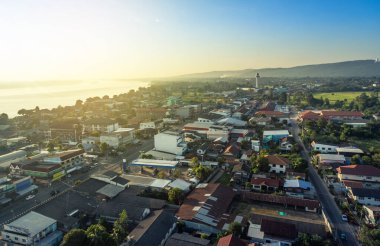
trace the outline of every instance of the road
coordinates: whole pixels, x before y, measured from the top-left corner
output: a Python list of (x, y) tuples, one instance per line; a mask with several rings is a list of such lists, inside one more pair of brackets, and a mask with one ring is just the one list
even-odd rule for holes
[(71, 174), (71, 177), (65, 177), (64, 180), (60, 181), (53, 182), (50, 187), (44, 187), (40, 186), (38, 189), (38, 192), (33, 199), (29, 200), (25, 200), (25, 198), (22, 198), (16, 201), (11, 202), (9, 205), (0, 209), (0, 225), (1, 227), (4, 223), (8, 223), (14, 219), (21, 216), (30, 210), (32, 210), (37, 206), (43, 203), (55, 198), (50, 195), (51, 191), (56, 190), (60, 191), (59, 195), (63, 194), (67, 190), (71, 189), (75, 181), (80, 180), (82, 181), (88, 179), (91, 175), (104, 172), (106, 170), (111, 170), (119, 173), (121, 170), (121, 165), (122, 159), (126, 159), (128, 163), (129, 162), (139, 157), (141, 151), (145, 152), (151, 150), (154, 145), (153, 138), (148, 140), (143, 140), (141, 145), (131, 146), (122, 156), (111, 158), (106, 159), (104, 158), (99, 161), (99, 165), (85, 173), (81, 173)]
[(341, 217), (342, 213), (336, 204), (333, 197), (330, 193), (327, 186), (320, 177), (311, 162), (309, 154), (299, 136), (300, 129), (294, 116), (291, 120), (291, 126), (292, 134), (294, 138), (300, 145), (302, 149), (301, 154), (307, 161), (308, 163), (309, 176), (312, 183), (316, 189), (319, 200), (322, 204), (323, 208), (334, 227), (337, 233), (345, 233), (347, 237), (347, 240), (342, 240), (338, 237), (339, 245), (347, 245), (351, 246), (360, 245), (356, 238), (355, 234), (350, 225), (346, 222), (342, 221)]

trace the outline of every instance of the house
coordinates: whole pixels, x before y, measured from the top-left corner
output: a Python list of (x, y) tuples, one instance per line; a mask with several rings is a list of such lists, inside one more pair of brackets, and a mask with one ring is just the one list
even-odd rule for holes
[(297, 119), (302, 122), (303, 121), (307, 120), (311, 121), (315, 121), (321, 118), (321, 117), (320, 113), (315, 112), (308, 110), (307, 111), (303, 111), (298, 113)]
[(283, 139), (289, 137), (289, 135), (290, 135), (288, 130), (268, 130), (263, 132), (263, 143), (267, 144), (268, 143), (271, 141), (276, 142), (274, 143), (278, 143)]
[(165, 246), (179, 246), (177, 245), (186, 246), (210, 246), (210, 240), (204, 239), (190, 235), (189, 233), (183, 232), (181, 233), (175, 233), (166, 241)]
[(136, 115), (136, 119), (141, 122), (158, 120), (159, 119), (163, 119), (165, 116), (166, 111), (167, 113), (167, 109), (160, 107), (140, 107), (135, 109)]
[(361, 204), (366, 205), (376, 206), (380, 206), (380, 194), (378, 189), (358, 188), (351, 188), (349, 191), (348, 196), (355, 201)]
[(278, 155), (268, 155), (267, 157), (269, 164), (270, 169), (269, 172), (274, 173), (280, 174), (284, 174), (289, 166), (291, 161), (286, 158)]
[(213, 124), (214, 123), (194, 122), (192, 123), (188, 123), (184, 125), (183, 130), (184, 131), (189, 132), (195, 132), (201, 134), (206, 135), (209, 130), (209, 129)]
[(135, 138), (135, 129), (133, 128), (120, 128), (110, 133), (101, 134), (100, 137), (100, 141), (101, 143), (105, 143), (110, 146), (114, 148), (118, 148), (120, 146), (124, 144), (129, 144), (133, 142)]
[(161, 120), (157, 120), (155, 121), (141, 122), (139, 126), (140, 131), (141, 130), (148, 129), (157, 129), (162, 128), (163, 124), (163, 121)]
[(199, 115), (197, 121), (199, 122), (216, 123), (217, 121), (218, 120), (222, 118), (223, 116), (219, 114), (209, 113), (205, 114), (203, 114)]
[(165, 210), (158, 210), (152, 212), (149, 216), (140, 222), (129, 234), (127, 238), (127, 242), (122, 245), (129, 246), (144, 246), (148, 245), (155, 246), (163, 246), (168, 238), (172, 234), (176, 227), (176, 222), (177, 220), (172, 212)]
[(154, 142), (155, 150), (158, 151), (165, 152), (177, 155), (181, 155), (186, 151), (187, 147), (186, 143), (184, 141), (183, 136), (175, 132), (170, 131), (166, 131), (156, 134), (154, 137)]
[(213, 125), (211, 126), (210, 126), (208, 131), (207, 132), (207, 139), (211, 140), (215, 140), (220, 138), (229, 139), (229, 135), (230, 133), (231, 127), (223, 126)]
[(284, 189), (287, 195), (290, 196), (302, 198), (309, 198), (313, 199), (315, 196), (315, 191), (310, 182), (304, 180), (292, 179), (290, 180), (286, 179), (284, 185)]
[(88, 132), (92, 132), (96, 131), (104, 133), (109, 133), (115, 131), (119, 128), (119, 123), (118, 125), (117, 121), (107, 118), (92, 118), (94, 119), (90, 119), (84, 122), (83, 126), (83, 130), (84, 130)]
[(380, 169), (373, 166), (367, 165), (350, 165), (346, 166), (341, 166), (336, 169), (338, 178), (341, 182), (344, 180), (362, 181), (371, 182), (380, 182)]
[(75, 149), (71, 150), (60, 152), (55, 153), (48, 156), (43, 159), (44, 162), (49, 163), (55, 164), (59, 164), (66, 170), (72, 167), (82, 165), (84, 162), (84, 150), (80, 149)]
[(280, 123), (285, 123), (286, 125), (289, 121), (289, 115), (283, 112), (277, 111), (264, 111), (260, 110), (262, 111), (257, 111), (255, 114), (255, 116), (264, 117), (268, 117), (275, 120), (276, 121)]
[(251, 146), (252, 150), (256, 151), (254, 152), (259, 152), (261, 148), (260, 147), (260, 141), (258, 140), (251, 140)]
[(57, 221), (53, 219), (33, 211), (32, 211), (19, 218), (8, 224), (5, 224), (1, 233), (3, 240), (12, 244), (23, 245), (58, 245), (63, 237), (63, 233), (57, 230)]
[(22, 150), (17, 150), (6, 154), (0, 155), (0, 171), (7, 171), (11, 164), (11, 163), (23, 160), (27, 159), (26, 158), (27, 152)]
[(311, 144), (312, 150), (323, 154), (333, 153), (337, 153), (336, 148), (337, 150), (338, 146), (324, 144), (318, 143), (314, 141)]
[(242, 127), (247, 125), (247, 121), (245, 121), (238, 119), (230, 117), (228, 117), (217, 121), (218, 124), (221, 125), (227, 126)]
[(284, 140), (281, 141), (279, 147), (280, 150), (283, 151), (291, 151), (293, 147), (293, 144), (289, 141), (284, 139)]
[(232, 234), (225, 236), (220, 238), (218, 242), (217, 246), (247, 246), (247, 244), (241, 240), (241, 239), (237, 237)]
[(189, 194), (179, 209), (176, 215), (179, 220), (185, 223), (186, 227), (206, 233), (216, 233), (220, 231), (227, 222), (229, 217), (227, 212), (236, 193), (230, 187), (222, 186), (221, 184), (201, 183)]
[(177, 188), (181, 190), (186, 193), (187, 192), (190, 190), (191, 184), (191, 183), (184, 181), (186, 180), (179, 179), (177, 179), (168, 184), (168, 187), (173, 188)]
[(222, 155), (224, 158), (228, 159), (232, 159), (239, 158), (241, 153), (241, 149), (240, 146), (237, 145), (239, 144), (233, 143), (228, 146), (227, 146)]
[(233, 176), (233, 180), (235, 184), (244, 184), (249, 180), (250, 174), (250, 170), (249, 165), (243, 163), (239, 163), (239, 164), (233, 166), (232, 172)]
[(346, 157), (351, 157), (355, 155), (359, 155), (360, 156), (364, 155), (364, 151), (359, 148), (352, 146), (348, 146), (346, 147), (340, 147), (336, 148), (337, 153)]
[(265, 218), (250, 223), (250, 227), (249, 229), (248, 236), (252, 238), (254, 241), (258, 241), (267, 245), (278, 245), (291, 246), (295, 241), (298, 236), (298, 232), (294, 224), (276, 220)]
[(346, 163), (346, 161), (345, 156), (336, 154), (318, 154), (317, 157), (317, 161), (320, 169), (321, 168), (331, 168), (336, 165), (340, 166), (341, 165), (345, 165)]
[(281, 182), (281, 181), (277, 179), (263, 178), (252, 178), (251, 181), (251, 189), (257, 191), (262, 191), (273, 192), (278, 190), (280, 186)]
[(97, 143), (101, 142), (100, 141), (100, 137), (90, 136), (86, 136), (88, 137), (83, 137), (81, 141), (83, 148), (86, 151), (90, 151), (97, 147)]

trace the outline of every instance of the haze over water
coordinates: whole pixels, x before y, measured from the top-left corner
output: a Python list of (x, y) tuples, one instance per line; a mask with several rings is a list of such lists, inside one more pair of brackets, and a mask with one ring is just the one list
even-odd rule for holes
[(122, 80), (99, 80), (95, 81), (46, 81), (24, 82), (0, 82), (0, 113), (7, 113), (11, 117), (16, 116), (18, 111), (23, 108), (28, 109), (34, 109), (37, 105), (41, 109), (46, 108), (50, 109), (60, 106), (58, 105), (65, 106), (74, 105), (77, 99), (85, 101), (86, 98), (98, 96), (102, 97), (105, 95), (112, 96), (128, 92), (129, 90), (149, 86), (149, 82)]

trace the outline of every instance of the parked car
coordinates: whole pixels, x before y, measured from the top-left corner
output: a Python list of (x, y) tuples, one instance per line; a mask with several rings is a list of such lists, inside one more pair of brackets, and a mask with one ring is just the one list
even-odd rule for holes
[(34, 198), (36, 196), (34, 195), (30, 195), (26, 197), (26, 200), (30, 200)]
[(344, 241), (348, 240), (347, 239), (347, 237), (345, 233), (341, 233), (340, 235), (340, 239)]
[(346, 221), (347, 223), (348, 219), (347, 215), (343, 214), (342, 215), (341, 219), (342, 217), (342, 221)]

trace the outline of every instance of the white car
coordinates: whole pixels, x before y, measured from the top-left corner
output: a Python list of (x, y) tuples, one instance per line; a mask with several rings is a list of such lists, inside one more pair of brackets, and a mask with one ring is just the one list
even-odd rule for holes
[(342, 217), (342, 221), (346, 221), (347, 223), (348, 219), (347, 215), (343, 214)]
[(30, 200), (34, 198), (36, 196), (34, 195), (30, 195), (26, 197), (26, 200)]

